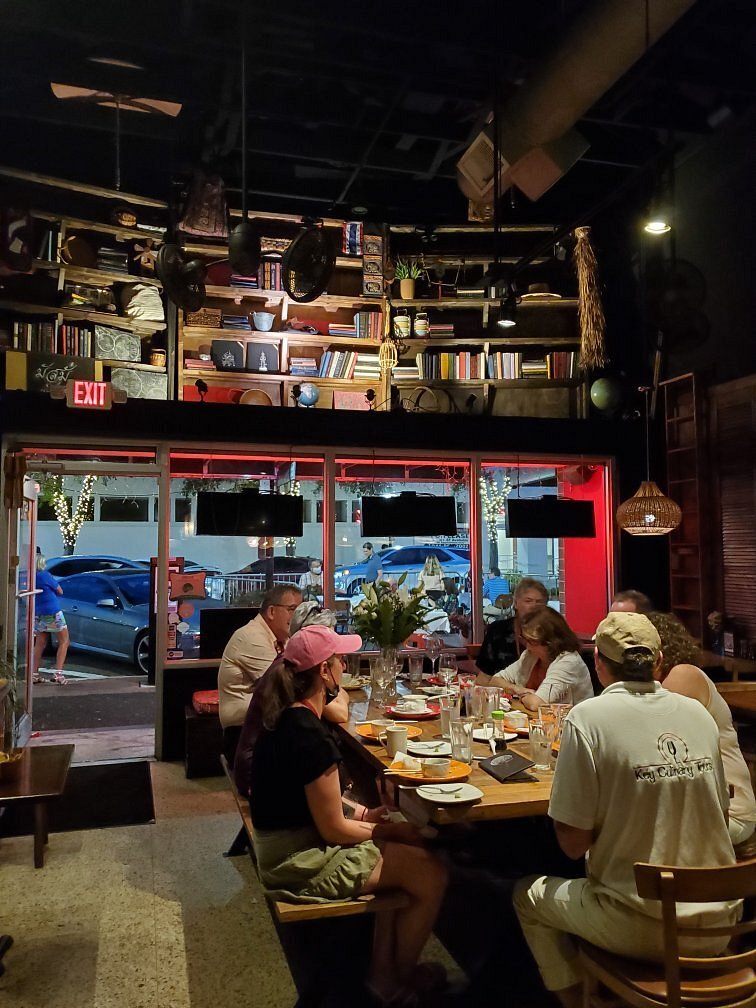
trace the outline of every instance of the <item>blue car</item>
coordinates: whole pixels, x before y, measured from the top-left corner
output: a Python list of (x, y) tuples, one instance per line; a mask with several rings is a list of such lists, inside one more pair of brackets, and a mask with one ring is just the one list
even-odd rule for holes
[[(469, 549), (462, 547), (449, 547), (432, 544), (398, 547), (381, 552), (381, 565), (383, 570), (382, 579), (387, 580), (401, 577), (401, 573), (407, 573), (407, 587), (415, 587), (428, 556), (435, 555), (439, 561), (445, 576), (461, 582), (470, 570), (470, 558)], [(336, 571), (334, 581), (336, 590), (351, 596), (358, 593), (361, 585), (366, 579), (366, 563), (362, 562)]]
[[(59, 599), (69, 630), (71, 648), (125, 660), (135, 664), (143, 675), (149, 671), (149, 656), (152, 646), (149, 629), (150, 572), (142, 569), (123, 569), (104, 572), (93, 572), (74, 575), (59, 579), (63, 594)], [(201, 608), (223, 607), (224, 603), (210, 598), (190, 600), (194, 610), (186, 619), (187, 629), (177, 633), (177, 646), (187, 658), (199, 658), (199, 617)]]

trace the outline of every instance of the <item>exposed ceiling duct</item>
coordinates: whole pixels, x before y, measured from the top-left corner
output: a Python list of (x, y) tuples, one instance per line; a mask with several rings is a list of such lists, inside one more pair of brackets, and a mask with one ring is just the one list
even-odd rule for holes
[(692, 0), (599, 0), (569, 32), (553, 56), (492, 118), (458, 162), (457, 172), (460, 189), (471, 201), (490, 202), (493, 198), (493, 122), (498, 127), (501, 189), (515, 185), (532, 199), (537, 199), (575, 163), (589, 146), (572, 127), (609, 89), (696, 1)]

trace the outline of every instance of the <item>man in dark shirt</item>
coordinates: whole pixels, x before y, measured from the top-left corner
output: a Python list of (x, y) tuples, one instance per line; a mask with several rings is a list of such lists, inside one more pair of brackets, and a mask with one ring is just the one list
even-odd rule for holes
[(547, 605), (548, 591), (540, 581), (530, 578), (522, 578), (516, 586), (513, 601), (516, 616), (494, 621), (488, 625), (480, 651), (475, 661), (479, 670), (485, 674), (491, 676), (516, 661), (520, 654), (521, 649), (519, 641), (520, 629), (520, 619), (541, 605)]
[(362, 548), (366, 566), (365, 577), (366, 582), (374, 583), (379, 579), (381, 572), (381, 562), (380, 557), (375, 554), (373, 550), (373, 546), (371, 542), (365, 542)]

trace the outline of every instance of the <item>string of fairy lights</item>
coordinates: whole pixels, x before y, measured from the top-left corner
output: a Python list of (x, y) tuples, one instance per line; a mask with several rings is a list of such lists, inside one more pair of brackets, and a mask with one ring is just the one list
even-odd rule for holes
[(503, 515), (507, 499), (513, 489), (509, 473), (507, 471), (502, 478), (501, 488), (492, 474), (487, 473), (480, 476), (479, 485), (483, 516), (487, 526), (489, 539), (495, 542), (497, 538), (497, 529), (496, 524), (499, 517)]
[(73, 514), (69, 514), (69, 505), (64, 490), (62, 477), (58, 478), (56, 486), (52, 493), (51, 501), (60, 528), (65, 550), (72, 552), (76, 544), (80, 529), (87, 517), (93, 496), (94, 485), (97, 479), (97, 475), (86, 475), (82, 481), (82, 485)]

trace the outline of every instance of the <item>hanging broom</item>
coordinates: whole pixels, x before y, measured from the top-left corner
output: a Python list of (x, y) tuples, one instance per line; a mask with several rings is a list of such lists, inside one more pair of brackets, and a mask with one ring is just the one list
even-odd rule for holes
[(598, 264), (590, 239), (590, 227), (584, 226), (575, 229), (576, 244), (573, 257), (578, 279), (578, 313), (581, 337), (579, 363), (579, 369), (584, 370), (602, 367), (607, 362), (605, 340), (605, 319), (598, 284)]

